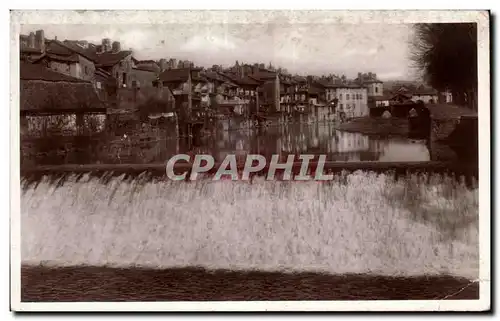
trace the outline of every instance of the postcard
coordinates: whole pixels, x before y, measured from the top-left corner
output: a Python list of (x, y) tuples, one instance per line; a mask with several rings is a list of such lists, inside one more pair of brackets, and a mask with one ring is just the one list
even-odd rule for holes
[(490, 31), (489, 11), (102, 11), (15, 11), (11, 12), (11, 311), (486, 311), (490, 309)]

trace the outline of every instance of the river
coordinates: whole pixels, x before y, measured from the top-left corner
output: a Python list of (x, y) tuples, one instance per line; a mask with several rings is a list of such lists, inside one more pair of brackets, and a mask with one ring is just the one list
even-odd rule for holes
[(243, 157), (247, 154), (259, 154), (269, 158), (275, 154), (285, 157), (290, 154), (300, 154), (327, 155), (327, 161), (353, 161), (414, 162), (430, 160), (430, 151), (425, 141), (412, 141), (404, 137), (381, 138), (337, 130), (333, 123), (316, 123), (314, 124), (294, 124), (234, 130), (219, 130), (210, 135), (206, 134), (198, 139), (178, 138), (170, 132), (158, 129), (151, 129), (129, 135), (125, 132), (119, 134), (115, 132), (85, 137), (70, 136), (57, 138), (21, 138), (21, 164), (25, 166), (71, 164), (165, 163), (172, 156), (179, 153), (200, 153), (212, 155), (216, 161), (221, 161), (229, 154), (235, 154), (239, 157)]

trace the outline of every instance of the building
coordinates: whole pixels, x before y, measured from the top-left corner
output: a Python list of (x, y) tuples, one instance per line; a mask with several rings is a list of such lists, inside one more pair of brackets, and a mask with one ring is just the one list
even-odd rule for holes
[[(179, 61), (178, 62), (176, 68), (180, 69), (185, 68), (193, 68), (195, 67), (193, 62), (188, 60), (181, 60)], [(172, 69), (174, 69), (173, 67)]]
[(354, 117), (364, 117), (369, 115), (368, 98), (368, 89), (363, 85), (355, 83), (350, 84), (345, 81), (325, 81), (320, 80), (313, 82), (324, 89), (323, 90), (320, 101), (323, 103), (321, 108), (317, 112), (319, 120), (324, 119), (333, 119), (332, 114), (342, 115), (349, 118)]
[(420, 101), (426, 104), (438, 103), (439, 99), (439, 94), (436, 90), (427, 87), (423, 85), (419, 85), (421, 86), (410, 88), (405, 86), (401, 86), (393, 92), (394, 97), (395, 95), (403, 96), (409, 100), (416, 102)]
[(425, 103), (426, 104), (432, 104), (437, 103), (439, 99), (439, 95), (437, 91), (431, 88), (427, 88), (423, 86), (419, 86), (415, 91), (411, 92), (411, 99), (412, 101), (417, 102), (421, 101)]
[(200, 74), (202, 68), (179, 68), (177, 69), (171, 69), (163, 71), (155, 83), (156, 86), (160, 86), (169, 87), (175, 98), (175, 109), (179, 119), (179, 136), (185, 137), (190, 135), (195, 131), (200, 130), (206, 124), (208, 115), (207, 108), (202, 106), (201, 101), (201, 93), (194, 90), (201, 85), (207, 82)]
[(20, 35), (21, 42), (20, 51), (21, 60), (41, 65), (54, 71), (76, 78), (90, 81), (92, 82), (94, 78), (95, 66), (92, 57), (86, 52), (73, 50), (64, 43), (57, 40), (49, 40), (45, 38), (43, 30), (37, 30), (36, 35), (32, 32), (27, 36)]
[(102, 40), (102, 44), (95, 47), (95, 59), (96, 67), (105, 71), (112, 75), (117, 82), (117, 86), (123, 88), (132, 87), (133, 82), (137, 80), (133, 77), (134, 73), (133, 70), (135, 66), (135, 60), (132, 56), (132, 51), (128, 50), (123, 51), (121, 48), (120, 43), (115, 41), (111, 44), (111, 39), (106, 38)]
[(153, 83), (158, 77), (161, 71), (159, 64), (153, 60), (142, 60), (140, 61), (132, 58), (133, 63), (131, 72), (132, 82), (132, 87), (135, 88), (153, 87)]
[(36, 33), (32, 32), (28, 35), (19, 35), (20, 45), (20, 56), (21, 60), (26, 61), (31, 61), (40, 57), (45, 51), (45, 47), (47, 39), (45, 39), (44, 32), (43, 30), (37, 30)]
[[(102, 83), (104, 76), (116, 82), (117, 87), (121, 88), (144, 87), (152, 87), (162, 69), (158, 63), (152, 60), (145, 60), (141, 61), (134, 59), (132, 50), (122, 50), (120, 42), (111, 40), (107, 38), (103, 39), (99, 45), (80, 40), (66, 40), (62, 41), (45, 39), (43, 30), (37, 30), (36, 34), (20, 35), (21, 47), (20, 46), (22, 60), (44, 65), (46, 67), (69, 76), (93, 82), (97, 89), (102, 88)], [(166, 61), (162, 62), (164, 68), (168, 67)], [(171, 61), (172, 65), (176, 61)]]
[(295, 94), (295, 84), (293, 80), (291, 75), (286, 74), (282, 74), (278, 72), (279, 77), (280, 95), (280, 110), (286, 115), (291, 115), (295, 108), (295, 104), (294, 100)]
[(261, 111), (269, 113), (281, 113), (281, 88), (279, 74), (275, 72), (258, 68), (260, 69), (254, 69), (252, 73), (248, 75), (249, 79), (258, 83), (258, 90), (259, 112)]
[(354, 84), (336, 84), (335, 87), (336, 92), (335, 95), (336, 99), (338, 99), (337, 111), (345, 114), (345, 116), (349, 118), (354, 117), (362, 117), (369, 116), (368, 99), (368, 89), (362, 85)]
[(86, 80), (92, 82), (94, 81), (95, 65), (91, 58), (87, 55), (75, 52), (69, 49), (61, 42), (57, 40), (49, 41), (43, 54), (38, 58), (33, 60), (33, 63), (37, 64), (41, 64), (48, 68), (60, 73), (80, 79)]
[(253, 79), (248, 76), (236, 77), (224, 73), (220, 73), (229, 80), (236, 85), (235, 89), (236, 91), (234, 97), (237, 103), (235, 112), (240, 115), (250, 116), (258, 112), (257, 108), (259, 100), (258, 94), (259, 82)]
[[(26, 62), (20, 62), (20, 102), (21, 124), (21, 133), (30, 136), (77, 135), (87, 132), (91, 134), (104, 130), (107, 107), (98, 97), (91, 82), (62, 74), (38, 64), (33, 64)], [(96, 124), (95, 128), (89, 128), (91, 123)]]
[(441, 101), (440, 102), (449, 104), (453, 102), (453, 96), (451, 92), (447, 91), (443, 92), (442, 92), (440, 97), (441, 99)]

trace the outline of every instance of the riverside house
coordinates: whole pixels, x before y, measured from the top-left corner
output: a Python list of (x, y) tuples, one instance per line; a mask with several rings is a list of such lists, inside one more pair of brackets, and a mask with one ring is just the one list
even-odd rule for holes
[[(20, 122), (21, 144), (21, 159), (24, 165), (30, 165), (37, 164), (37, 157), (51, 155), (58, 160), (52, 158), (51, 162), (67, 162), (68, 148), (74, 149), (80, 142), (87, 147), (91, 145), (84, 143), (85, 139), (104, 131), (106, 127), (106, 117), (107, 107), (98, 97), (91, 82), (69, 76), (56, 72), (41, 65), (27, 63), (22, 61), (20, 65)], [(85, 159), (77, 159), (82, 162)]]
[[(89, 130), (89, 126), (93, 121), (96, 126), (91, 132), (104, 130), (107, 109), (105, 105), (98, 97), (91, 82), (55, 72), (40, 65), (20, 62), (20, 94), (21, 132), (28, 135), (43, 136), (50, 134), (71, 135), (83, 134)], [(62, 125), (57, 128), (57, 124)]]
[(171, 69), (163, 71), (155, 83), (156, 86), (168, 87), (174, 95), (175, 101), (175, 110), (178, 116), (179, 122), (179, 136), (186, 137), (193, 134), (194, 131), (198, 132), (203, 128), (206, 123), (206, 108), (202, 108), (200, 92), (194, 92), (197, 85), (205, 83), (205, 80), (200, 75), (201, 68), (179, 68), (177, 69)]

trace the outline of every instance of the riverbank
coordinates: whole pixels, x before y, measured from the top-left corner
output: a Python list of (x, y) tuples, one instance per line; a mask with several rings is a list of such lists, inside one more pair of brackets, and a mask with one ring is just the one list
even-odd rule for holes
[[(351, 132), (356, 132), (364, 134), (382, 137), (401, 136), (407, 136), (409, 131), (407, 119), (394, 117), (390, 118), (374, 117), (363, 117), (361, 118), (356, 118), (346, 123), (340, 124), (337, 126), (339, 130)], [(454, 122), (463, 117), (477, 117), (477, 112), (464, 107), (448, 104), (434, 104), (432, 105), (426, 105), (431, 113), (431, 118), (436, 122), (442, 123), (447, 121)]]
[(333, 275), (309, 272), (291, 273), (252, 271), (207, 270), (200, 268), (182, 268), (158, 269), (94, 267), (90, 266), (57, 268), (24, 266), (21, 269), (21, 301), (26, 302), (146, 301), (212, 301), (301, 300), (433, 300), (437, 299), (448, 300), (479, 299), (479, 283), (462, 278), (449, 276), (433, 276), (401, 277), (355, 274)]
[(397, 136), (408, 136), (408, 120), (401, 118), (380, 118), (364, 117), (362, 118), (356, 118), (346, 123), (339, 124), (337, 127), (340, 130), (350, 132), (357, 132), (362, 134), (375, 136), (385, 138)]

